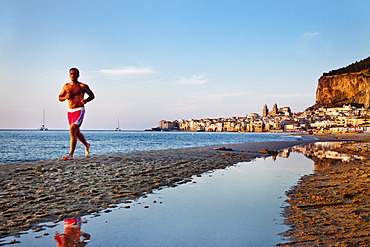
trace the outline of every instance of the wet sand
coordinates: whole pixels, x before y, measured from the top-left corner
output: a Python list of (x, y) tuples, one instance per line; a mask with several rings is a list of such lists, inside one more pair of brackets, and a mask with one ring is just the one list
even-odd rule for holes
[[(242, 161), (249, 161), (260, 155), (269, 155), (270, 150), (278, 150), (302, 144), (315, 142), (315, 140), (300, 140), (298, 141), (269, 142), (222, 145), (168, 150), (150, 151), (121, 154), (102, 155), (89, 157), (78, 157), (71, 161), (57, 160), (50, 160), (5, 164), (0, 164), (0, 238), (17, 234), (20, 231), (30, 229), (41, 230), (42, 226), (34, 226), (34, 224), (49, 221), (57, 222), (64, 219), (101, 212), (102, 210), (106, 212), (116, 204), (132, 200), (161, 187), (168, 186), (173, 186), (189, 181), (192, 176), (201, 174), (207, 171), (224, 168)], [(294, 204), (283, 213), (287, 218), (287, 224), (293, 224), (290, 218), (303, 209), (296, 210)], [(362, 135), (340, 136), (340, 140), (347, 139), (361, 141), (370, 139), (368, 135)], [(322, 140), (338, 140), (338, 136), (318, 136)], [(297, 236), (292, 229), (291, 239), (293, 244)], [(257, 153), (262, 149), (266, 149), (264, 153)], [(324, 185), (321, 189), (328, 190)], [(214, 150), (219, 147), (222, 150)]]
[[(286, 243), (278, 244), (278, 246), (369, 246), (370, 240), (370, 158), (370, 142), (369, 135), (345, 135), (339, 137), (342, 140), (356, 140), (355, 143), (344, 144), (333, 150), (341, 152), (366, 156), (366, 160), (353, 160), (349, 162), (344, 162), (320, 169), (316, 170), (314, 174), (302, 177), (298, 185), (286, 193), (289, 198), (286, 202), (290, 205), (284, 209), (283, 215), (286, 217), (285, 223), (290, 226), (290, 230), (282, 234), (290, 240)], [(336, 140), (339, 136), (329, 136)]]
[(89, 157), (78, 157), (71, 161), (59, 160), (49, 160), (4, 164), (0, 164), (0, 238), (13, 235), (22, 230), (33, 229), (38, 231), (42, 228), (33, 225), (42, 222), (58, 221), (83, 215), (97, 213), (102, 210), (106, 210), (118, 203), (127, 202), (159, 188), (166, 186), (174, 186), (188, 181), (194, 175), (199, 175), (207, 171), (224, 168), (242, 161), (248, 161), (260, 155), (269, 155), (257, 153), (261, 149), (279, 149), (308, 142), (303, 140), (297, 141), (236, 144), (166, 150), (140, 152), (121, 154), (100, 155)]

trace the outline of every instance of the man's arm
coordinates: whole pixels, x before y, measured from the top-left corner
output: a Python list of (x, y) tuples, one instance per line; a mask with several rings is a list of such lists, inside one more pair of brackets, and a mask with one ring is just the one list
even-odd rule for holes
[(84, 85), (84, 91), (87, 95), (88, 93), (88, 98), (83, 100), (83, 102), (82, 100), (83, 104), (87, 104), (85, 103), (92, 101), (95, 97), (94, 93), (91, 90), (85, 83)]
[(58, 97), (60, 102), (62, 102), (70, 98), (70, 94), (68, 93), (67, 92), (65, 88), (65, 85), (64, 85), (60, 94), (59, 93), (59, 97)]

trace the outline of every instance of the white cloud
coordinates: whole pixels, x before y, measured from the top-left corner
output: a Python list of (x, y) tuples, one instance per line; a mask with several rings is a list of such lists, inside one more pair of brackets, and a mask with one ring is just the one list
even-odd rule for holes
[(306, 32), (301, 35), (295, 40), (296, 44), (296, 45), (300, 46), (309, 44), (312, 40), (320, 34), (319, 32)]
[(304, 40), (308, 39), (311, 39), (319, 35), (321, 33), (317, 32), (306, 32), (308, 33), (304, 33), (300, 38), (301, 39), (306, 39)]
[(190, 77), (180, 77), (179, 80), (176, 81), (177, 84), (188, 85), (199, 85), (204, 84), (208, 81), (203, 77), (205, 76), (197, 75), (193, 75)]
[(313, 51), (315, 51), (314, 49), (317, 44), (315, 43), (314, 42), (320, 34), (319, 32), (307, 32), (302, 34), (296, 39), (294, 41), (289, 49), (291, 51), (301, 56), (302, 56), (303, 53), (305, 55)]
[(104, 74), (113, 75), (127, 76), (136, 75), (140, 75), (153, 74), (157, 73), (150, 67), (141, 67), (127, 66), (120, 69), (110, 69), (102, 70), (98, 71)]

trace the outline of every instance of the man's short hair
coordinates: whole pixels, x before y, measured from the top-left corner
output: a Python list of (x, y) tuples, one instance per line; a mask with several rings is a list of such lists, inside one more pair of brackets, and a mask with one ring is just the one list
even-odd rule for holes
[(79, 76), (79, 74), (80, 74), (78, 69), (73, 67), (74, 68), (70, 68), (69, 73), (71, 70), (75, 70)]

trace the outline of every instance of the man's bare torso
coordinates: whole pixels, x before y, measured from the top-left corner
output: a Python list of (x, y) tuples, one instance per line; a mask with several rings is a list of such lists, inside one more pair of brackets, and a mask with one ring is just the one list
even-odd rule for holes
[(66, 83), (63, 88), (63, 92), (65, 92), (65, 95), (68, 100), (68, 108), (71, 109), (82, 107), (84, 106), (84, 102), (83, 101), (86, 90), (87, 85), (84, 84), (79, 82), (68, 82), (70, 83)]
[[(68, 105), (69, 109), (73, 109), (82, 107), (88, 102), (89, 102), (95, 98), (94, 94), (87, 85), (78, 81), (79, 73), (78, 69), (74, 68), (70, 69), (69, 74), (71, 81), (63, 86), (61, 93), (59, 95), (59, 101), (64, 102), (62, 101), (68, 100)], [(84, 93), (88, 94), (88, 98), (84, 100)]]

